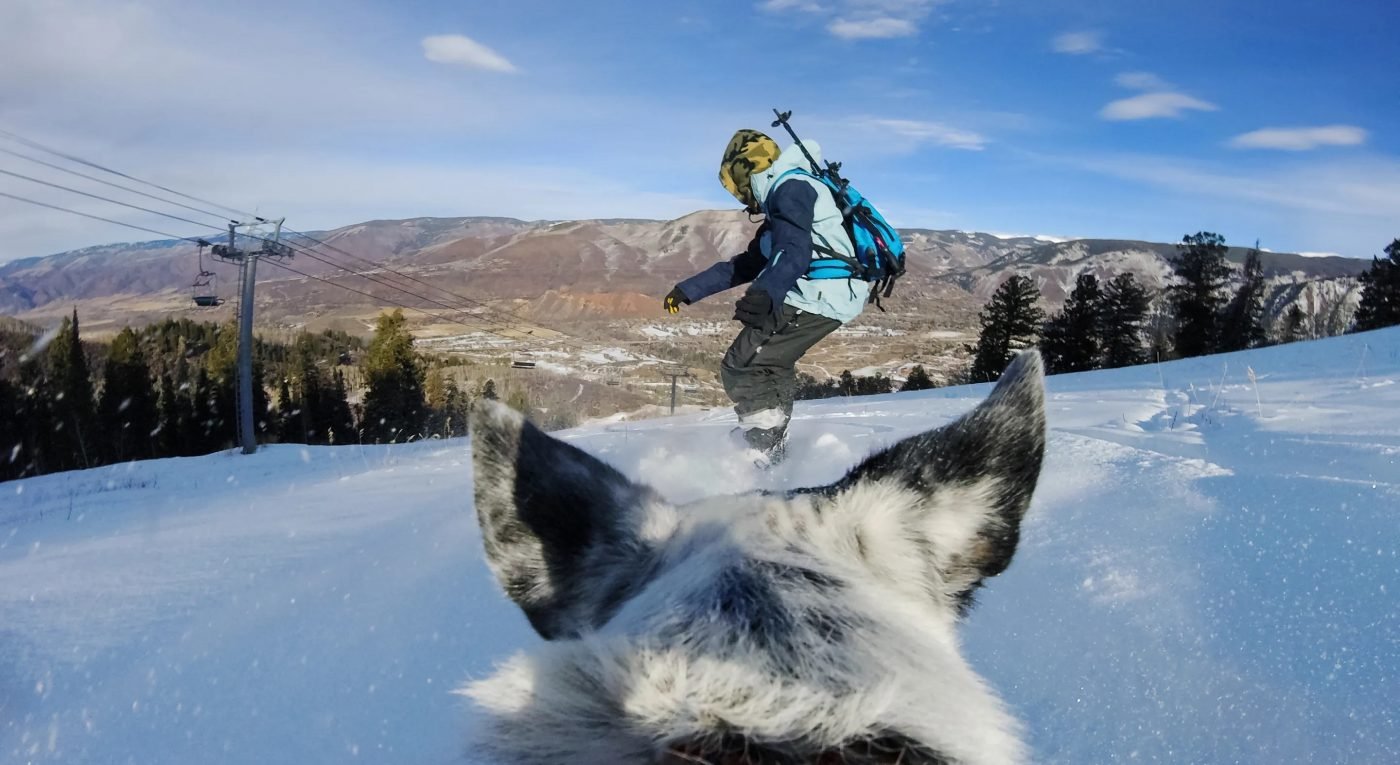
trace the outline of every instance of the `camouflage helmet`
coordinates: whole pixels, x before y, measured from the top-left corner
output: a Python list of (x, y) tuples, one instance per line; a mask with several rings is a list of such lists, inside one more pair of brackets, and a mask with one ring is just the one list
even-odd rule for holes
[(752, 191), (750, 180), (753, 173), (765, 171), (776, 161), (780, 153), (777, 143), (770, 137), (758, 131), (743, 128), (734, 134), (725, 150), (718, 175), (723, 186), (751, 212), (757, 211), (758, 205)]

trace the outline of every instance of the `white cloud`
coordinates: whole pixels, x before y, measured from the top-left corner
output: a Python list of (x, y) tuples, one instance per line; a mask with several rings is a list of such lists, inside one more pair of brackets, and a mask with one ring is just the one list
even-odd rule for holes
[(1099, 52), (1102, 48), (1101, 36), (1098, 32), (1088, 31), (1062, 33), (1051, 41), (1054, 52), (1071, 55), (1085, 55)]
[(1180, 118), (1187, 110), (1204, 111), (1215, 111), (1220, 108), (1214, 104), (1182, 93), (1172, 84), (1155, 74), (1148, 72), (1136, 71), (1120, 73), (1114, 80), (1117, 85), (1128, 89), (1146, 91), (1143, 94), (1111, 102), (1101, 109), (1099, 116), (1105, 120), (1119, 121), (1138, 120), (1156, 118)]
[(1115, 83), (1123, 87), (1136, 90), (1153, 91), (1169, 91), (1177, 89), (1155, 74), (1148, 72), (1125, 72), (1115, 76)]
[[(308, 142), (312, 135), (323, 135), (328, 125), (353, 125), (360, 131), (400, 131), (410, 124), (416, 129), (461, 130), (510, 122), (536, 98), (478, 80), (387, 66), (367, 47), (348, 44), (292, 10), (275, 26), (221, 6), (153, 0), (0, 0), (0, 122), (20, 128), (32, 124), (40, 134), (64, 131), (134, 136), (159, 133), (168, 144), (194, 141), (217, 131), (220, 145), (243, 140)], [(218, 29), (226, 38), (241, 40), (235, 56), (190, 29)], [(463, 104), (490, 100), (492, 108), (463, 108)]]
[[(610, 157), (635, 150), (620, 135), (655, 105), (654, 98), (503, 76), (462, 77), (455, 67), (433, 65), (419, 58), (411, 37), (406, 50), (355, 44), (363, 15), (342, 22), (292, 5), (275, 26), (225, 5), (163, 0), (0, 0), (0, 127), (158, 183), (250, 211), (286, 216), (299, 231), (373, 218), (486, 213), (518, 217), (665, 216), (716, 206), (722, 192), (714, 181), (708, 142), (702, 160), (671, 156), (659, 161), (686, 167), (661, 177), (695, 178), (694, 186), (678, 192), (675, 184), (635, 178), (603, 194), (588, 190)], [(157, 237), (0, 198), (0, 261), (110, 241)], [(196, 227), (2, 177), (0, 190), (180, 235), (207, 233)], [(714, 107), (672, 102), (684, 148), (715, 140)], [(575, 115), (565, 149), (526, 153), (549, 130), (547, 117), (563, 112)], [(0, 166), (120, 199), (121, 192), (0, 157)], [(188, 30), (215, 30), (239, 43), (238, 56)], [(525, 167), (527, 154), (543, 165), (557, 159), (553, 171)], [(158, 206), (149, 199), (129, 197), (133, 203)], [(730, 131), (739, 118), (725, 117)], [(435, 168), (420, 164), (430, 154)]]
[[(1213, 219), (1226, 223), (1253, 220), (1255, 224), (1283, 230), (1269, 236), (1275, 249), (1338, 252), (1350, 257), (1366, 257), (1394, 237), (1395, 211), (1400, 209), (1400, 157), (1377, 154), (1361, 157), (1298, 159), (1258, 168), (1194, 161), (1184, 157), (1143, 154), (1120, 154), (1094, 157), (1045, 158), (1080, 169), (1170, 192), (1171, 198), (1151, 205), (1178, 204), (1199, 214), (1202, 220)], [(1258, 229), (1246, 230), (1250, 242)]]
[(964, 150), (981, 151), (990, 140), (983, 135), (937, 122), (895, 119), (869, 118), (863, 121), (866, 126), (889, 133), (917, 144), (928, 144)]
[(1219, 107), (1208, 102), (1178, 92), (1157, 92), (1144, 94), (1111, 102), (1100, 111), (1100, 116), (1104, 119), (1114, 121), (1124, 121), (1157, 118), (1180, 118), (1184, 112), (1189, 110), (1204, 111), (1216, 111)]
[(862, 20), (854, 20), (839, 18), (828, 24), (827, 29), (832, 35), (844, 39), (882, 39), (912, 36), (917, 33), (917, 27), (911, 20), (879, 17)]
[(492, 49), (463, 35), (457, 34), (426, 36), (421, 42), (425, 58), (436, 63), (451, 64), (492, 71), (511, 73), (518, 71), (515, 65)]
[(1358, 146), (1364, 144), (1368, 137), (1368, 131), (1358, 127), (1345, 125), (1332, 125), (1306, 128), (1265, 128), (1237, 136), (1228, 143), (1232, 148), (1253, 149), (1270, 149), (1292, 151), (1305, 151), (1324, 146)]
[(949, 0), (830, 0), (826, 3), (815, 0), (767, 0), (757, 6), (762, 11), (773, 13), (795, 11), (825, 17), (827, 31), (835, 37), (846, 40), (886, 39), (913, 36), (919, 33), (921, 24), (930, 14), (934, 7)]
[(1173, 157), (1133, 155), (1084, 160), (1076, 163), (1085, 169), (1116, 177), (1133, 180), (1194, 195), (1203, 195), (1256, 202), (1276, 207), (1335, 216), (1340, 215), (1381, 218), (1393, 222), (1394, 211), (1400, 209), (1400, 159), (1382, 157), (1346, 162), (1313, 163), (1249, 173), (1214, 168)]
[(759, 5), (761, 11), (776, 13), (788, 10), (795, 10), (808, 13), (821, 13), (827, 11), (824, 6), (812, 0), (767, 0)]

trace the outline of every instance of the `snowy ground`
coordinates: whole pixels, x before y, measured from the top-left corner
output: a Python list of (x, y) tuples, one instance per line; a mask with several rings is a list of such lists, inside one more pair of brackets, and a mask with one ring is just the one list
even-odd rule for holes
[[(1226, 356), (1050, 379), (1051, 436), (1044, 473), (1014, 566), (986, 589), (964, 632), (969, 658), (1025, 721), (1038, 763), (1400, 763), (1400, 336), (1399, 329)], [(497, 593), (484, 564), (470, 502), (469, 445), (452, 441), (392, 447), (270, 447), (253, 456), (220, 455), (148, 462), (0, 484), (0, 762), (160, 763), (455, 762), (466, 751), (462, 733), (471, 711), (449, 690), (538, 639)], [(724, 445), (733, 416), (716, 412), (641, 423), (599, 424), (564, 435), (680, 501), (726, 490), (828, 483), (870, 449), (954, 418), (987, 393), (988, 385), (799, 405), (791, 460), (772, 474), (760, 474)]]

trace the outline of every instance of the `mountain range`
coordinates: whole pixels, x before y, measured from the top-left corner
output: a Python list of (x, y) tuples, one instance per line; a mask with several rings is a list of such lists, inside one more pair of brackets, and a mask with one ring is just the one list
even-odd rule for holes
[[(743, 249), (756, 225), (740, 212), (701, 211), (670, 221), (615, 219), (534, 222), (480, 217), (377, 220), (309, 234), (315, 238), (286, 237), (299, 253), (284, 264), (307, 275), (302, 276), (265, 260), (259, 271), (258, 322), (265, 327), (336, 327), (364, 332), (367, 316), (398, 303), (437, 317), (427, 324), (479, 324), (483, 304), (544, 325), (661, 319), (659, 300), (675, 282)], [(977, 310), (996, 287), (1013, 272), (1029, 276), (1040, 286), (1047, 308), (1058, 308), (1079, 274), (1089, 270), (1103, 278), (1130, 271), (1150, 288), (1159, 289), (1170, 279), (1173, 244), (1104, 239), (1055, 240), (947, 230), (906, 229), (901, 231), (908, 251), (908, 271), (885, 315), (871, 310), (860, 321), (893, 327), (914, 320), (952, 330), (971, 330)], [(199, 259), (193, 243), (176, 240), (105, 245), (0, 264), (0, 313), (42, 322), (78, 308), (88, 329), (114, 328), (183, 312), (219, 317), (230, 315), (237, 289), (237, 268)], [(1369, 265), (1364, 260), (1263, 252), (1262, 259), (1270, 289), (1269, 310), (1274, 318), (1297, 303), (1314, 319), (1317, 334), (1334, 334), (1344, 328), (1359, 295), (1355, 276)], [(197, 309), (191, 305), (192, 284), (201, 269), (216, 272), (213, 288), (228, 302), (220, 309)], [(707, 320), (728, 318), (729, 301), (717, 299), (688, 309), (687, 316)], [(1247, 249), (1234, 247), (1229, 259), (1241, 263)]]

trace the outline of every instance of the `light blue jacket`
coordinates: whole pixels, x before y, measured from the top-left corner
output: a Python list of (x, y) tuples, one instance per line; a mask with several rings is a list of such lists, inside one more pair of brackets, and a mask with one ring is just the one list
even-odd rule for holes
[[(807, 183), (817, 191), (812, 227), (813, 241), (850, 258), (854, 258), (854, 248), (843, 226), (843, 220), (830, 191), (821, 181), (810, 175), (811, 166), (798, 145), (794, 144), (786, 148), (770, 168), (751, 177), (751, 188), (761, 207), (781, 176), (781, 183)], [(860, 315), (869, 299), (870, 283), (857, 278), (811, 279), (803, 277), (788, 292), (783, 302), (795, 308), (846, 323)], [(819, 164), (822, 160), (819, 145), (813, 141), (804, 141), (807, 150)], [(766, 232), (760, 243), (761, 254), (771, 263), (771, 243)], [(807, 171), (803, 173), (788, 172), (794, 170)]]

